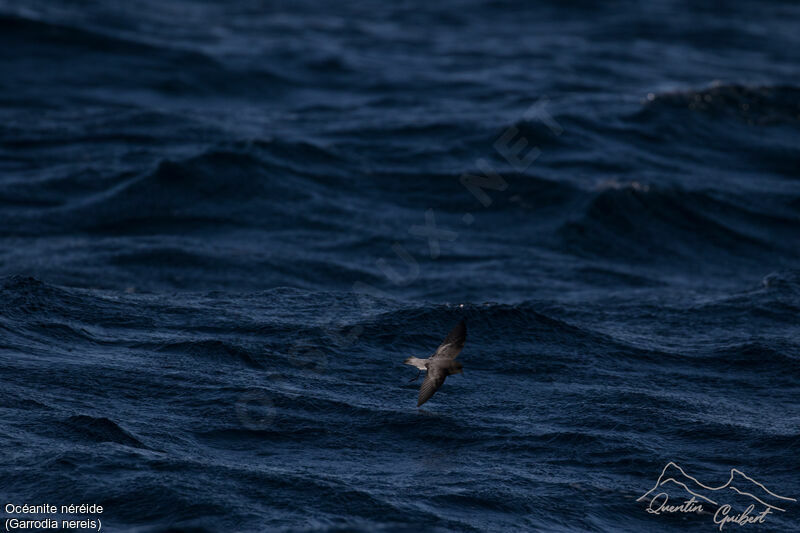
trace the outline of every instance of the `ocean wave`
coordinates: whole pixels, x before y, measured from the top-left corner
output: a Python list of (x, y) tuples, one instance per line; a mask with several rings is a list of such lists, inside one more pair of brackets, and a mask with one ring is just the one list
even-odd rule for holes
[[(575, 253), (650, 262), (656, 258), (703, 257), (722, 251), (750, 256), (767, 253), (771, 250), (791, 251), (797, 244), (796, 228), (800, 227), (800, 220), (795, 213), (775, 211), (768, 196), (762, 199), (762, 205), (757, 204), (758, 196), (751, 196), (749, 206), (741, 205), (739, 201), (711, 191), (700, 191), (632, 182), (626, 186), (605, 187), (593, 195), (578, 216), (562, 225), (558, 232), (566, 247)], [(778, 233), (783, 239), (775, 239)]]
[(64, 431), (70, 433), (79, 439), (99, 443), (110, 442), (138, 448), (147, 448), (140, 440), (113, 421), (104, 417), (97, 417), (86, 415), (75, 415), (68, 418), (62, 422), (62, 427)]
[[(21, 65), (15, 75), (22, 76), (33, 67), (50, 73), (54, 83), (61, 83), (88, 89), (101, 83), (118, 86), (128, 91), (138, 87), (166, 95), (217, 97), (221, 94), (241, 96), (275, 94), (286, 89), (293, 82), (288, 78), (266, 70), (261, 65), (257, 68), (238, 68), (228, 65), (196, 49), (169, 48), (162, 43), (151, 43), (108, 34), (91, 29), (9, 14), (0, 14), (0, 37), (6, 46), (15, 48), (28, 59), (29, 63)], [(62, 61), (67, 61), (79, 54), (83, 59), (80, 63), (71, 62), (76, 68), (66, 72), (53, 66)], [(137, 77), (130, 76), (130, 70), (136, 71)], [(85, 82), (88, 78), (93, 80), (90, 84)]]
[(717, 82), (705, 89), (672, 91), (648, 95), (643, 109), (637, 117), (642, 120), (652, 120), (661, 113), (670, 113), (676, 110), (686, 110), (702, 114), (717, 116), (728, 116), (752, 125), (768, 126), (785, 123), (794, 124), (800, 122), (800, 87), (787, 85), (783, 86), (754, 86)]
[[(166, 354), (173, 364), (178, 357), (182, 358), (189, 365), (198, 364), (198, 360), (205, 360), (211, 363), (225, 364), (250, 368), (263, 368), (261, 364), (253, 356), (253, 350), (230, 342), (217, 339), (206, 339), (202, 340), (192, 340), (168, 342), (151, 347), (155, 352)], [(147, 349), (148, 345), (144, 344), (137, 347)]]
[[(501, 0), (410, 3), (212, 2), (140, 0), (134, 3), (0, 0), (0, 44), (9, 52), (0, 64), (0, 335), (0, 438), (11, 452), (0, 473), (9, 502), (101, 503), (104, 529), (124, 531), (587, 531), (709, 528), (711, 517), (654, 517), (636, 501), (671, 460), (709, 484), (736, 466), (781, 494), (798, 497), (796, 463), (800, 289), (799, 98), (796, 57), (800, 7), (789, 2), (733, 2), (723, 10), (665, 2), (599, 6), (580, 0), (529, 5)], [(452, 376), (420, 410), (416, 406), (421, 376), (403, 360), (430, 355), (461, 318), (468, 324), (462, 375)], [(462, 182), (464, 175), (484, 176), (488, 165), (508, 183), (486, 207)], [(797, 527), (793, 511), (768, 516), (769, 527), (786, 532)], [(537, 156), (530, 166), (515, 164), (501, 145)]]

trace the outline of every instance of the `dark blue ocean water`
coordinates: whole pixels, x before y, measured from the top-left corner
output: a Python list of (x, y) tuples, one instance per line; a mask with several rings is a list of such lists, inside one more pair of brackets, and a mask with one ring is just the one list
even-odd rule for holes
[[(102, 531), (719, 531), (711, 515), (650, 514), (637, 498), (650, 489), (670, 460), (707, 486), (723, 485), (734, 467), (784, 498), (800, 496), (800, 4), (738, 0), (714, 8), (691, 2), (516, 2), (476, 0), (409, 2), (1, 1), (0, 22), (0, 504), (102, 504)], [(427, 357), (461, 317), (469, 331), (458, 374), (418, 411), (408, 356)], [(792, 502), (760, 524), (726, 525), (723, 531), (800, 531), (800, 505)]]

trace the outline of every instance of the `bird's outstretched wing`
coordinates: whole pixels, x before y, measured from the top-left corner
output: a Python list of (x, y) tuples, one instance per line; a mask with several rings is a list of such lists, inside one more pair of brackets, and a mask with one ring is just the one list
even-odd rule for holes
[(449, 333), (442, 343), (437, 349), (431, 358), (434, 359), (455, 359), (463, 348), (466, 338), (466, 326), (463, 318)]
[(427, 365), (428, 369), (427, 374), (423, 382), (419, 391), (417, 408), (419, 407), (431, 398), (434, 394), (442, 385), (445, 381), (448, 372), (444, 366), (430, 363)]

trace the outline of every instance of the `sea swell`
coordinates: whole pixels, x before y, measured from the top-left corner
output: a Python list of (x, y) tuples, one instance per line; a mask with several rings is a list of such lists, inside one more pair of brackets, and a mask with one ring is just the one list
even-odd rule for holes
[[(708, 484), (721, 484), (735, 467), (781, 495), (800, 496), (797, 475), (800, 279), (800, 216), (797, 6), (789, 2), (734, 1), (724, 9), (668, 2), (610, 4), (452, 0), (436, 4), (210, 3), (180, 0), (122, 5), (32, 1), (23, 6), (0, 0), (0, 46), (13, 51), (0, 65), (0, 414), (2, 496), (17, 503), (82, 501), (105, 505), (102, 528), (117, 531), (708, 531), (712, 517), (653, 515), (638, 501), (672, 460)], [(463, 374), (451, 376), (431, 400), (415, 410), (420, 383), (406, 357), (428, 357), (461, 318), (467, 326)], [(768, 516), (766, 528), (796, 531), (796, 508)]]

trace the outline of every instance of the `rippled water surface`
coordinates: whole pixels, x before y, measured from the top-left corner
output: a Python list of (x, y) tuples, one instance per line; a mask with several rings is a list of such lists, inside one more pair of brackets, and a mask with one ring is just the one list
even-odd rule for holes
[[(707, 485), (722, 485), (735, 467), (782, 496), (800, 498), (800, 150), (800, 7), (792, 2), (736, 1), (718, 10), (684, 2), (539, 3), (463, 0), (421, 3), (313, 2), (9, 2), (0, 0), (0, 375), (0, 497), (3, 503), (102, 503), (103, 530), (114, 531), (718, 531), (710, 515), (651, 515), (636, 499), (652, 487), (670, 460)], [(427, 357), (461, 317), (468, 323), (463, 369), (418, 411), (415, 370), (401, 363), (407, 356)], [(727, 525), (724, 530), (800, 531), (800, 505), (794, 503), (759, 525)]]

